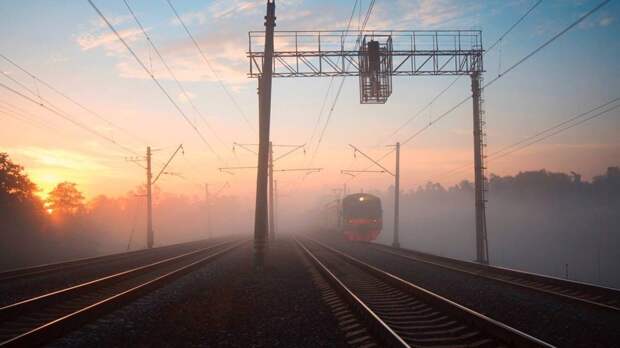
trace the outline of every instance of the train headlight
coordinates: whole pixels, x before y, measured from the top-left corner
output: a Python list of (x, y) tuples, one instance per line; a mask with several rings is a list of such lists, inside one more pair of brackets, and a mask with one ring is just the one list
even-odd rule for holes
[(365, 199), (364, 195), (363, 197), (362, 195), (360, 198), (359, 196), (359, 201), (363, 202)]

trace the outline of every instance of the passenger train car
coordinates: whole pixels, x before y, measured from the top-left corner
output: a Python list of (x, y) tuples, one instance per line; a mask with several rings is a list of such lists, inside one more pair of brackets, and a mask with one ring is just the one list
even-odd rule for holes
[(356, 193), (344, 197), (341, 204), (341, 222), (341, 230), (346, 240), (354, 241), (372, 241), (376, 239), (382, 230), (382, 207), (380, 198), (371, 194), (363, 193)]
[(382, 207), (380, 198), (374, 195), (365, 193), (358, 193), (345, 196), (342, 200), (333, 200), (323, 206), (322, 211), (322, 222), (324, 231), (332, 236), (336, 234), (341, 236), (350, 241), (372, 241), (376, 239), (382, 230)]

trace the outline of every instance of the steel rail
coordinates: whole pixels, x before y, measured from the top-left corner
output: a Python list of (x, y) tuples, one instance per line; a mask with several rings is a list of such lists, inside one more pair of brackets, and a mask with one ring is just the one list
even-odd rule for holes
[[(133, 300), (149, 292), (246, 243), (247, 240), (225, 242), (146, 265), (54, 292), (0, 308), (0, 328), (8, 326), (4, 331), (2, 336), (10, 336), (0, 343), (0, 347), (38, 345), (48, 342)], [(123, 281), (138, 279), (138, 283), (123, 287)], [(10, 332), (13, 319), (19, 324), (17, 332)], [(109, 287), (109, 294), (100, 294)], [(25, 322), (31, 326), (20, 327)], [(53, 313), (54, 305), (56, 310), (59, 314)], [(148, 275), (153, 271), (156, 275)], [(156, 273), (159, 269), (163, 274)]]
[[(495, 339), (498, 343), (512, 347), (554, 347), (543, 341), (470, 309), (382, 270), (316, 240), (308, 239), (314, 244), (336, 256), (343, 261), (374, 277), (386, 285), (386, 293), (396, 290), (398, 292), (407, 294), (415, 302), (417, 307), (431, 307), (433, 312), (446, 314), (467, 326), (474, 328), (488, 337)], [(412, 309), (398, 307), (398, 314), (385, 314), (387, 319), (398, 317), (402, 319), (411, 313)], [(413, 325), (411, 330), (426, 330), (426, 327)], [(396, 331), (401, 337), (407, 334), (400, 329)], [(389, 309), (394, 310), (394, 304)]]
[(395, 347), (411, 347), (397, 334), (376, 314), (358, 297), (332, 272), (300, 241), (295, 236), (295, 240), (297, 244), (318, 270), (326, 279), (341, 295), (370, 328), (373, 334), (390, 346)]
[(620, 313), (620, 289), (600, 286), (588, 283), (575, 281), (529, 272), (495, 266), (485, 265), (474, 262), (459, 260), (425, 253), (413, 250), (393, 247), (375, 243), (366, 243), (376, 250), (410, 260), (444, 268), (478, 277), (492, 280), (527, 289), (552, 295), (571, 302), (577, 302)]
[(131, 251), (91, 257), (82, 258), (27, 267), (11, 269), (4, 271), (0, 271), (0, 281), (12, 280), (37, 276), (43, 274), (49, 274), (49, 272), (64, 271), (74, 268), (76, 268), (101, 263), (120, 260), (124, 259), (168, 250), (176, 248), (182, 248), (187, 246), (204, 244), (205, 240), (175, 244), (148, 249), (144, 249)]

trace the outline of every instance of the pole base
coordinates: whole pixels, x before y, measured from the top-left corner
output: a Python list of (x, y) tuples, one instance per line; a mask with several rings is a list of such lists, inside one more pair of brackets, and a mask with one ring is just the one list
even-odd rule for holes
[(400, 249), (400, 243), (398, 242), (394, 242), (392, 245), (392, 247)]
[(265, 243), (261, 241), (255, 241), (254, 248), (254, 267), (255, 271), (260, 272), (264, 271), (265, 261), (265, 255), (266, 243)]

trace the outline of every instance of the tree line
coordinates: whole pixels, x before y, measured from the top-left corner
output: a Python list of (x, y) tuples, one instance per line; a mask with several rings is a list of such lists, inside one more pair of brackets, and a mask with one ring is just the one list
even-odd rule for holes
[[(24, 167), (12, 161), (7, 153), (0, 153), (0, 269), (4, 269), (123, 251), (145, 247), (146, 211), (145, 186), (140, 186), (116, 198), (101, 194), (87, 201), (75, 183), (61, 182), (48, 193), (45, 200), (38, 195), (39, 189), (24, 171)], [(154, 187), (154, 226), (157, 246), (209, 237), (210, 232), (217, 235), (224, 231), (238, 232), (247, 230), (250, 220), (250, 213), (237, 198), (224, 195), (211, 198), (211, 214), (206, 214), (207, 209), (203, 197), (192, 197), (161, 192), (160, 188)], [(211, 216), (211, 222), (206, 221), (207, 215)], [(183, 221), (183, 228), (179, 227), (179, 221)]]
[[(620, 261), (620, 167), (614, 166), (587, 182), (577, 173), (559, 173), (543, 170), (522, 172), (512, 176), (491, 175), (488, 180), (487, 205), (486, 213), (490, 259), (493, 264), (548, 274), (565, 278), (595, 282), (620, 288), (620, 275), (617, 271), (617, 265)], [(445, 187), (437, 183), (430, 182), (415, 189), (401, 192), (401, 215), (400, 226), (401, 246), (466, 260), (473, 260), (475, 256), (474, 184), (468, 181), (463, 181), (456, 185)], [(384, 203), (384, 230), (380, 237), (382, 242), (392, 243), (393, 191), (391, 187), (388, 191), (378, 192)]]

